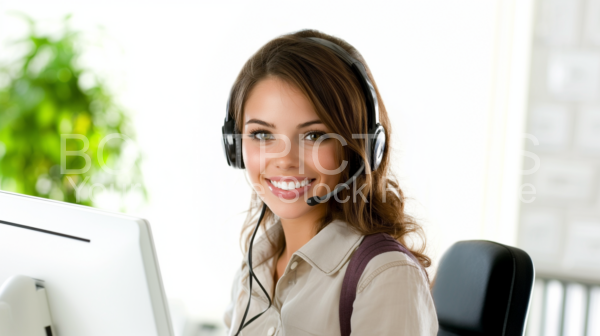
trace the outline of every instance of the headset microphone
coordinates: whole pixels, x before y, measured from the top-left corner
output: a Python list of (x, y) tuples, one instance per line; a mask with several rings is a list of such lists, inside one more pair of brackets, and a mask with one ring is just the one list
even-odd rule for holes
[(358, 176), (363, 172), (365, 168), (364, 161), (361, 166), (355, 174), (347, 181), (343, 184), (338, 185), (334, 190), (327, 194), (323, 196), (318, 196), (312, 197), (307, 200), (308, 205), (312, 206), (328, 201), (332, 196), (336, 196), (342, 189), (349, 188), (351, 184), (355, 182)]

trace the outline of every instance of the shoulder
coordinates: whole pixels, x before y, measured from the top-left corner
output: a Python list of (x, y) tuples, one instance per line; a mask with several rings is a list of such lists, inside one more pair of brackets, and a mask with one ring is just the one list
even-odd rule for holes
[(359, 281), (351, 319), (352, 332), (361, 335), (436, 335), (438, 331), (438, 324), (437, 315), (428, 282), (420, 268), (409, 256), (401, 252), (394, 251), (380, 254), (373, 258), (367, 265)]
[(398, 251), (392, 251), (380, 254), (371, 259), (365, 268), (360, 278), (357, 288), (357, 294), (362, 292), (366, 288), (374, 281), (380, 277), (388, 279), (392, 282), (400, 286), (405, 285), (417, 285), (417, 287), (423, 287), (430, 288), (426, 274), (418, 264), (406, 254)]

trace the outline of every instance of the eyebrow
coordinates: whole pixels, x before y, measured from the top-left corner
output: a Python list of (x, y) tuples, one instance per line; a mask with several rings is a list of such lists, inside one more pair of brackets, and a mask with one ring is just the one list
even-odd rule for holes
[(246, 125), (254, 123), (257, 124), (262, 125), (268, 127), (275, 128), (275, 125), (258, 119), (250, 119), (250, 120), (246, 122)]
[(298, 129), (302, 128), (315, 124), (322, 124), (321, 120), (316, 119), (318, 120), (314, 120), (301, 124), (300, 123), (297, 127)]
[[(246, 125), (251, 124), (257, 124), (272, 128), (276, 128), (274, 124), (269, 123), (262, 120), (256, 119), (251, 119), (246, 122)], [(298, 129), (310, 126), (311, 125), (318, 124), (322, 124), (321, 120), (317, 119), (300, 124), (297, 127)]]

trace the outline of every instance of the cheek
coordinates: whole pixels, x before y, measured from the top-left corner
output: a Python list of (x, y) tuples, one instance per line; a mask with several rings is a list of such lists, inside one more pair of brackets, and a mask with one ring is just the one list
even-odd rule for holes
[(334, 172), (326, 172), (336, 170), (341, 167), (341, 162), (338, 158), (338, 154), (336, 146), (333, 144), (329, 144), (327, 145), (322, 145), (317, 149), (314, 158), (312, 152), (309, 158), (307, 158), (313, 168), (321, 177), (323, 179), (327, 181), (333, 181), (339, 179), (340, 173)]
[(260, 175), (260, 148), (257, 146), (253, 146), (245, 141), (244, 140), (242, 147), (242, 153), (245, 167), (252, 182), (256, 183), (259, 179)]

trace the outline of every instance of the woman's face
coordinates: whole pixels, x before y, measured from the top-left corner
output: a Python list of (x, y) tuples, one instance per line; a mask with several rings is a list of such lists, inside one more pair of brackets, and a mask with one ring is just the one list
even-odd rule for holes
[(274, 213), (282, 219), (296, 219), (312, 211), (323, 210), (325, 203), (312, 207), (306, 204), (307, 199), (314, 196), (322, 196), (329, 192), (338, 184), (343, 168), (338, 151), (339, 145), (336, 139), (322, 136), (330, 131), (320, 120), (308, 99), (295, 87), (275, 77), (267, 77), (256, 84), (246, 101), (243, 117), (243, 157), (245, 166), (254, 189)]

